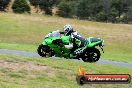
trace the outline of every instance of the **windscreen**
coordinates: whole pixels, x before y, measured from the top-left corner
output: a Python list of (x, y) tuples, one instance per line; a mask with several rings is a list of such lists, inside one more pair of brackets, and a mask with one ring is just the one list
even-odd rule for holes
[(50, 33), (45, 36), (46, 38), (49, 37), (60, 37), (60, 35), (59, 31), (54, 31)]

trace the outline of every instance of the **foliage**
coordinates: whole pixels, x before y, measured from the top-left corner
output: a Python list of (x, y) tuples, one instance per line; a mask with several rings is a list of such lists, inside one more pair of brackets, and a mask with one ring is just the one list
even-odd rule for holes
[(31, 4), (32, 5), (36, 7), (37, 8), (38, 7), (43, 11), (44, 11), (46, 15), (52, 15), (52, 8), (56, 1), (57, 0), (29, 0)]
[[(123, 23), (127, 23), (131, 21), (132, 21), (132, 0), (29, 0), (30, 4), (34, 6), (37, 10), (36, 11), (37, 14), (39, 10), (40, 11), (47, 15), (52, 15), (52, 9), (54, 6), (57, 7), (57, 15), (63, 17), (68, 17), (72, 18), (76, 17), (76, 18), (89, 20), (96, 21), (107, 22), (118, 23), (116, 22)], [(19, 13), (30, 12), (30, 8), (27, 3), (27, 0), (15, 0), (15, 1), (12, 8), (15, 13)], [(0, 11), (6, 11), (4, 10), (8, 7), (10, 0), (0, 0)]]
[(41, 0), (41, 3), (39, 5), (40, 9), (46, 12), (45, 13), (45, 14), (50, 15), (52, 15), (52, 10), (53, 0)]
[(132, 3), (131, 5), (132, 1), (132, 0), (60, 0), (57, 2), (59, 10), (59, 14), (58, 14), (59, 16), (68, 17), (72, 17), (76, 16), (81, 19), (86, 19), (90, 20), (99, 21), (109, 22), (109, 21), (114, 23), (119, 22), (125, 22), (122, 20), (131, 21), (130, 17), (131, 18), (132, 17), (131, 13), (132, 15), (132, 9), (131, 11)]
[(66, 17), (70, 17), (71, 9), (71, 8), (69, 4), (70, 3), (66, 3), (66, 0), (62, 0), (58, 6), (59, 9), (57, 13), (59, 16)]
[(78, 3), (77, 7), (76, 14), (79, 18), (87, 18), (85, 19), (90, 18), (90, 19), (96, 17), (97, 14), (102, 10), (102, 6), (101, 5), (100, 0), (82, 0)]
[(22, 13), (26, 12), (30, 13), (30, 8), (26, 0), (15, 0), (15, 1), (12, 7), (13, 11), (13, 12), (18, 13)]
[(6, 8), (11, 0), (0, 0), (0, 11), (5, 11)]

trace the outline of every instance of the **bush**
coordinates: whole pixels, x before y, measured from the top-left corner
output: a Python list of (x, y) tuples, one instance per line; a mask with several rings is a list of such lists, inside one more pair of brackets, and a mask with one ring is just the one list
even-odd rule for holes
[(96, 21), (103, 21), (101, 22), (107, 21), (108, 17), (107, 19), (108, 16), (104, 13), (106, 12), (99, 12), (96, 16)]
[(76, 13), (76, 14), (79, 18), (84, 19), (88, 18), (90, 15), (91, 10), (88, 4), (90, 2), (86, 0), (81, 0), (77, 6)]
[(77, 6), (76, 9), (77, 7), (76, 14), (79, 18), (83, 19), (96, 18), (96, 15), (100, 12), (101, 12), (103, 8), (102, 4), (100, 4), (101, 2), (101, 0), (83, 0), (79, 1)]
[(24, 12), (30, 13), (30, 7), (27, 2), (26, 0), (15, 0), (15, 2), (14, 2), (12, 7), (13, 11), (13, 12), (18, 13), (26, 13)]
[(39, 8), (43, 11), (44, 11), (46, 15), (52, 15), (52, 8), (53, 4), (52, 0), (51, 1), (49, 0), (40, 0), (41, 2), (39, 4)]
[(36, 7), (37, 6), (40, 4), (41, 0), (29, 0), (30, 4)]
[(127, 21), (131, 21), (132, 23), (132, 5), (128, 7), (127, 17), (129, 17), (126, 19), (130, 19)]
[(45, 12), (46, 15), (52, 15), (52, 8), (53, 6), (56, 2), (56, 0), (29, 0), (31, 5), (35, 6), (35, 7), (40, 9)]
[(71, 12), (71, 8), (69, 4), (69, 3), (64, 0), (60, 2), (57, 7), (60, 9), (57, 11), (57, 15), (61, 16), (62, 17), (70, 17), (71, 15), (70, 16)]
[(11, 0), (0, 0), (0, 11), (5, 11), (6, 8)]

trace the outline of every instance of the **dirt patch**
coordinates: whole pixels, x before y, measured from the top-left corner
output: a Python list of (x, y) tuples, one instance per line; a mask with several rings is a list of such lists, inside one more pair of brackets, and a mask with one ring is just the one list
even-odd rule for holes
[(22, 70), (31, 71), (43, 71), (47, 69), (47, 66), (45, 65), (36, 64), (31, 62), (21, 61), (14, 61), (4, 60), (0, 60), (0, 67), (2, 68), (6, 68), (12, 71), (18, 71)]
[(36, 77), (37, 74), (38, 76), (42, 74), (48, 75), (47, 76), (52, 78), (53, 77), (54, 77), (56, 73), (56, 69), (53, 68), (46, 65), (34, 63), (30, 61), (18, 61), (14, 60), (0, 59), (0, 68), (3, 69), (3, 68), (8, 70), (10, 72), (18, 72), (23, 73), (31, 77), (32, 78)]

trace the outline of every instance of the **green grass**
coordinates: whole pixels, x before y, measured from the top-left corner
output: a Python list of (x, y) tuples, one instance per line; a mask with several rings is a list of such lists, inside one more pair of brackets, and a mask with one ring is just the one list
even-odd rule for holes
[(106, 45), (104, 49), (105, 51), (101, 58), (106, 59), (118, 61), (131, 62), (132, 62), (132, 33), (132, 25), (124, 24), (115, 24), (107, 23), (93, 22), (80, 20), (72, 19), (66, 19), (58, 17), (45, 16), (39, 15), (29, 15), (25, 14), (19, 15), (21, 14), (5, 13), (0, 13), (0, 48), (12, 49), (17, 50), (21, 50), (31, 52), (36, 52), (37, 46), (41, 43), (44, 36), (48, 33), (54, 30), (60, 29), (61, 31), (65, 24), (69, 24), (73, 25), (76, 30), (79, 31), (80, 34), (85, 37), (89, 37), (94, 36), (99, 37), (105, 40), (105, 45)]
[(29, 44), (24, 44), (10, 43), (0, 43), (0, 49), (4, 49), (17, 50), (25, 51), (30, 52), (37, 52), (36, 47), (38, 47), (38, 45), (33, 44), (35, 45)]
[(132, 83), (128, 84), (90, 84), (82, 86), (80, 86), (77, 84), (75, 79), (77, 74), (78, 74), (78, 70), (79, 66), (85, 68), (88, 74), (109, 74), (107, 73), (116, 74), (128, 74), (132, 75), (132, 68), (122, 67), (107, 65), (100, 65), (92, 63), (87, 63), (74, 61), (63, 59), (58, 59), (42, 58), (43, 59), (38, 58), (22, 57), (10, 55), (2, 54), (0, 54), (0, 66), (1, 64), (0, 73), (0, 88), (59, 88), (57, 87), (62, 88), (122, 88), (127, 87), (125, 88), (130, 88), (132, 87)]

